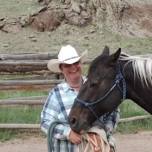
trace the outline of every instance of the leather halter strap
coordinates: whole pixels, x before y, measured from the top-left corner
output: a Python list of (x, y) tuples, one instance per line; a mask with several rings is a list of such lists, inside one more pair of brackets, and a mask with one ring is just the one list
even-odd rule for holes
[[(83, 106), (89, 109), (93, 114), (96, 118), (98, 120), (101, 122), (99, 118), (93, 109), (93, 105), (94, 106), (99, 103), (104, 101), (105, 98), (110, 95), (113, 90), (114, 90), (117, 86), (119, 90), (122, 94), (122, 98), (123, 100), (126, 99), (126, 83), (123, 75), (120, 68), (120, 64), (118, 63), (116, 68), (117, 72), (116, 76), (114, 80), (114, 84), (112, 86), (105, 94), (105, 95), (96, 100), (92, 102), (88, 102), (80, 99), (78, 98), (75, 99), (75, 102), (77, 102), (81, 104)], [(122, 88), (120, 84), (120, 83), (122, 82)]]

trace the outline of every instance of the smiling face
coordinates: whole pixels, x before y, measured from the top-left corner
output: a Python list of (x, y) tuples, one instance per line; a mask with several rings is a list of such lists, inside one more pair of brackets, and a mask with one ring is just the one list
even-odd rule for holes
[(82, 69), (81, 68), (81, 64), (79, 60), (78, 62), (71, 64), (62, 64), (61, 63), (60, 68), (67, 82), (72, 83), (72, 82), (75, 83), (79, 82), (81, 77)]

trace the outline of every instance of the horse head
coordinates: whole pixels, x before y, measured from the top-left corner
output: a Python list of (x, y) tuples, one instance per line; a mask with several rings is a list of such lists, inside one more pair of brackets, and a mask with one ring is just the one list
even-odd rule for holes
[(96, 120), (102, 115), (103, 115), (108, 112), (112, 112), (121, 102), (122, 95), (121, 92), (117, 86), (119, 82), (120, 84), (121, 79), (118, 70), (118, 59), (120, 55), (122, 49), (118, 49), (115, 53), (111, 54), (109, 54), (109, 48), (106, 46), (103, 51), (102, 54), (93, 60), (89, 68), (86, 82), (83, 84), (75, 101), (72, 107), (69, 117), (69, 122), (72, 129), (77, 132), (81, 132), (81, 131), (89, 129), (95, 120)]

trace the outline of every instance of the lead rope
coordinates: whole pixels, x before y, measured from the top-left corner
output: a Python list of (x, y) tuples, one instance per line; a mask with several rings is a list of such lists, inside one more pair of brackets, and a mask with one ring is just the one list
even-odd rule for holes
[[(85, 148), (84, 147), (84, 152), (87, 152), (89, 146), (89, 142), (91, 146), (94, 151), (92, 152), (104, 152), (104, 145), (103, 140), (102, 142), (100, 138), (100, 144), (101, 146), (99, 146), (99, 142), (98, 144), (99, 139), (96, 138), (98, 138), (96, 134), (91, 134), (91, 135), (90, 137), (88, 133), (87, 138), (87, 140), (88, 142)], [(66, 122), (56, 121), (55, 122), (51, 124), (48, 130), (47, 142), (49, 143), (47, 143), (48, 147), (48, 152), (53, 152), (54, 150), (53, 145), (54, 145), (53, 141), (53, 137), (54, 129), (56, 126), (56, 125), (61, 124), (66, 124)], [(57, 152), (60, 152), (60, 147), (57, 147)], [(66, 147), (66, 152), (68, 152), (68, 147)], [(102, 147), (102, 150), (101, 148)]]
[(103, 138), (101, 138), (96, 134), (91, 134), (93, 133), (89, 134), (88, 132), (87, 136), (87, 140), (88, 142), (86, 146), (87, 147), (85, 147), (83, 152), (88, 152), (89, 148), (88, 150), (89, 146), (89, 143), (91, 147), (93, 151), (94, 152), (105, 152), (105, 147), (104, 140), (101, 139)]
[(48, 152), (53, 152), (53, 148), (54, 150), (53, 145), (53, 133), (55, 126), (59, 123), (57, 122), (53, 122), (55, 123), (51, 124), (48, 130), (47, 136), (47, 140)]
[[(53, 138), (54, 128), (57, 126), (55, 125), (62, 124), (66, 124), (66, 122), (56, 121), (54, 122), (50, 125), (50, 126), (48, 130), (47, 138), (48, 152), (53, 152), (54, 151), (53, 144), (54, 146), (53, 140), (54, 136)], [(60, 152), (60, 147), (57, 147), (57, 152)], [(68, 152), (68, 148), (66, 145), (66, 152)]]
[[(90, 135), (89, 137), (88, 135), (88, 140), (91, 144), (92, 145), (95, 152), (99, 152), (101, 150), (99, 145), (95, 134), (93, 134), (91, 139)], [(100, 141), (101, 143), (101, 140)]]
[[(102, 152), (102, 151), (100, 151), (101, 149), (98, 143), (97, 139), (95, 134), (91, 134), (91, 136), (89, 136), (89, 134), (87, 135), (87, 141), (89, 142), (87, 144), (84, 150), (84, 152), (88, 152), (88, 148), (89, 148), (89, 143), (93, 150), (94, 150), (94, 152)], [(101, 145), (103, 145), (102, 143)], [(100, 141), (102, 141), (100, 140)], [(100, 142), (101, 143), (101, 142)]]

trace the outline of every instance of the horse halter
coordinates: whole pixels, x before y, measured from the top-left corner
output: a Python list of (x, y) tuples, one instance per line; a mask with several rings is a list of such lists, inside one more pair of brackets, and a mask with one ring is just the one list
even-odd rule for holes
[[(89, 109), (93, 114), (96, 118), (98, 120), (101, 122), (99, 118), (95, 112), (94, 113), (93, 106), (94, 106), (99, 103), (103, 101), (107, 96), (111, 94), (111, 93), (116, 87), (116, 85), (122, 94), (122, 98), (123, 100), (126, 99), (126, 83), (123, 75), (120, 68), (120, 63), (118, 63), (116, 68), (117, 72), (116, 76), (114, 80), (114, 83), (110, 89), (106, 92), (104, 96), (103, 96), (91, 103), (85, 101), (78, 98), (75, 99), (75, 102), (77, 102), (81, 104), (83, 106)], [(120, 82), (122, 82), (122, 87), (121, 89)]]

